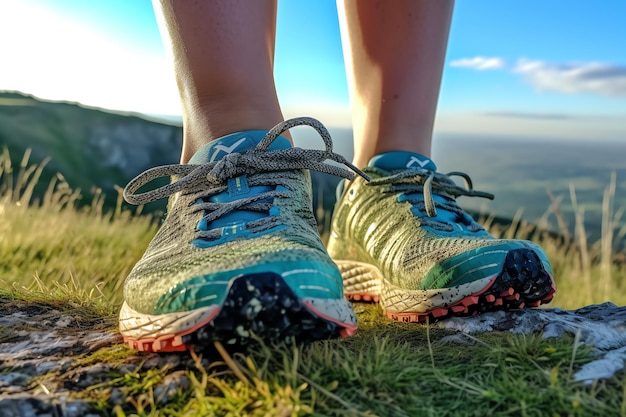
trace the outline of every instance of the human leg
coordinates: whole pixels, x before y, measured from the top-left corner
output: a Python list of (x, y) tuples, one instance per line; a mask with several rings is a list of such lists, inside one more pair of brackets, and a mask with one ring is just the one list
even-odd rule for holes
[(360, 167), (365, 166), (373, 155), (389, 151), (411, 151), (430, 157), (433, 128), (453, 6), (453, 0), (428, 0), (424, 1), (404, 0), (393, 1), (377, 0), (338, 0), (341, 31), (348, 79), (351, 95), (355, 149), (354, 164)]
[[(328, 159), (349, 165), (347, 161), (331, 152), (332, 146), (328, 132), (317, 122), (308, 118), (282, 122), (272, 76), (275, 2), (253, 2), (223, 1), (189, 2), (172, 0), (161, 2), (163, 25), (174, 59), (184, 116), (183, 164), (154, 168), (139, 175), (125, 187), (124, 196), (129, 203), (142, 204), (170, 196), (167, 217), (145, 252), (124, 282), (124, 302), (120, 312), (120, 330), (126, 342), (134, 349), (156, 351), (180, 351), (192, 346), (203, 348), (217, 342), (240, 349), (260, 338), (270, 343), (295, 340), (302, 342), (349, 335), (356, 331), (356, 319), (348, 301), (344, 298), (341, 275), (327, 253), (319, 236), (311, 205), (311, 187), (308, 168), (351, 178), (347, 170), (322, 163)], [(297, 150), (283, 134), (290, 128), (302, 124), (313, 127), (321, 134), (326, 146), (327, 152)], [(172, 176), (171, 184), (138, 194), (139, 189), (154, 179)]]
[(347, 184), (334, 212), (328, 250), (342, 272), (347, 297), (354, 300), (379, 301), (386, 315), (394, 319), (410, 322), (444, 318), (453, 315), (469, 315), (488, 310), (534, 306), (550, 301), (555, 290), (549, 262), (541, 248), (530, 241), (495, 239), (457, 205), (456, 198), (462, 196), (494, 198), (490, 194), (474, 191), (467, 175), (466, 188), (458, 186), (448, 175), (440, 174), (430, 157), (430, 145), (452, 6), (452, 1), (413, 1), (341, 0), (339, 4), (344, 45), (352, 95), (355, 148), (355, 165), (363, 167), (372, 180), (366, 183), (360, 177)]
[(164, 42), (173, 60), (176, 79), (182, 106), (184, 134), (182, 162), (186, 163), (200, 146), (212, 140), (237, 131), (257, 129), (269, 129), (283, 119), (276, 92), (273, 75), (274, 57), (274, 43), (276, 28), (276, 0), (262, 0), (251, 2), (238, 0), (193, 2), (187, 1), (154, 0), (154, 7)]

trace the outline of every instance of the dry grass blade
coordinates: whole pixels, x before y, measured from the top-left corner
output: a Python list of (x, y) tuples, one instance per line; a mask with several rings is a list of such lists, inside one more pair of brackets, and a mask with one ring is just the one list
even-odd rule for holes
[(616, 219), (614, 216), (614, 206), (613, 204), (616, 191), (616, 174), (614, 170), (611, 175), (610, 185), (604, 191), (602, 207), (601, 251), (600, 270), (601, 274), (600, 285), (600, 293), (603, 299), (609, 299), (612, 291), (612, 276), (613, 244), (614, 232), (616, 224)]
[(216, 341), (215, 340), (214, 345), (216, 349), (228, 367), (239, 380), (245, 384), (250, 384), (250, 382), (246, 376), (244, 375), (239, 366), (233, 359), (220, 342)]
[(562, 234), (566, 244), (569, 244), (571, 241), (571, 235), (568, 227), (560, 208), (562, 197), (555, 197), (550, 188), (547, 188), (547, 193), (551, 201), (551, 207), (554, 214), (556, 218), (559, 231)]
[(584, 208), (579, 206), (576, 195), (574, 184), (570, 184), (570, 196), (575, 215), (575, 237), (578, 244), (582, 272), (582, 276), (585, 304), (592, 302), (593, 292), (593, 286), (591, 280), (591, 263), (584, 221)]

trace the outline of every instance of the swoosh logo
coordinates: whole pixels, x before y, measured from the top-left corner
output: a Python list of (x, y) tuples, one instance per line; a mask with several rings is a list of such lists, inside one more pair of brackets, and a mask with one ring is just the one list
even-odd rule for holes
[(244, 142), (247, 138), (244, 137), (239, 140), (230, 146), (220, 145), (222, 144), (216, 144), (214, 147), (214, 152), (211, 157), (209, 162), (212, 162), (216, 160), (220, 152), (224, 152), (225, 154), (229, 154), (233, 152), (240, 144)]
[(414, 163), (416, 163), (422, 168), (429, 164), (430, 161), (429, 160), (425, 160), (423, 161), (418, 158), (414, 156), (411, 156), (409, 161), (406, 166), (406, 168), (410, 168)]

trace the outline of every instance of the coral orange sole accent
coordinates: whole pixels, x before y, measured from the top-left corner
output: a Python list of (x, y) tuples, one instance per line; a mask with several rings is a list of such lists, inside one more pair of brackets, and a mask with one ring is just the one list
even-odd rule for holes
[(553, 283), (550, 291), (541, 300), (531, 301), (520, 301), (523, 297), (519, 292), (515, 292), (514, 288), (509, 288), (501, 293), (502, 297), (497, 297), (492, 294), (483, 294), (489, 290), (491, 285), (486, 288), (479, 294), (474, 294), (463, 299), (452, 305), (444, 307), (438, 307), (422, 313), (414, 312), (397, 312), (384, 310), (384, 315), (391, 319), (403, 322), (424, 323), (431, 321), (435, 321), (454, 316), (468, 316), (475, 315), (484, 311), (491, 311), (501, 309), (519, 309), (527, 307), (538, 307), (551, 301), (556, 290)]
[(375, 303), (379, 302), (379, 296), (374, 294), (362, 294), (355, 293), (351, 294), (345, 294), (345, 298), (349, 300), (349, 301), (364, 302), (375, 302)]
[(138, 339), (128, 336), (123, 336), (124, 342), (132, 349), (144, 352), (182, 352), (188, 350), (188, 346), (182, 341), (183, 336), (190, 334), (201, 328), (214, 319), (219, 312), (219, 308), (205, 320), (188, 329), (183, 332), (176, 334), (167, 334), (156, 338), (150, 337), (148, 338)]

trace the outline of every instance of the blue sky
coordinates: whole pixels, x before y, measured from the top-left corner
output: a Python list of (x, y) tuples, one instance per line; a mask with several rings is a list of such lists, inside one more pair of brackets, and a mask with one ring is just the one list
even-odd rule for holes
[[(445, 66), (436, 127), (437, 132), (506, 137), (558, 138), (596, 140), (625, 140), (626, 134), (626, 0), (607, 0), (600, 3), (581, 0), (509, 0), (458, 0), (456, 4)], [(0, 90), (18, 90), (48, 99), (74, 101), (105, 108), (159, 114), (180, 114), (174, 77), (160, 37), (150, 0), (17, 0), (0, 3)], [(335, 3), (331, 0), (279, 0), (276, 60), (276, 79), (279, 97), (287, 116), (306, 115), (317, 117), (330, 126), (349, 126), (349, 104)]]

